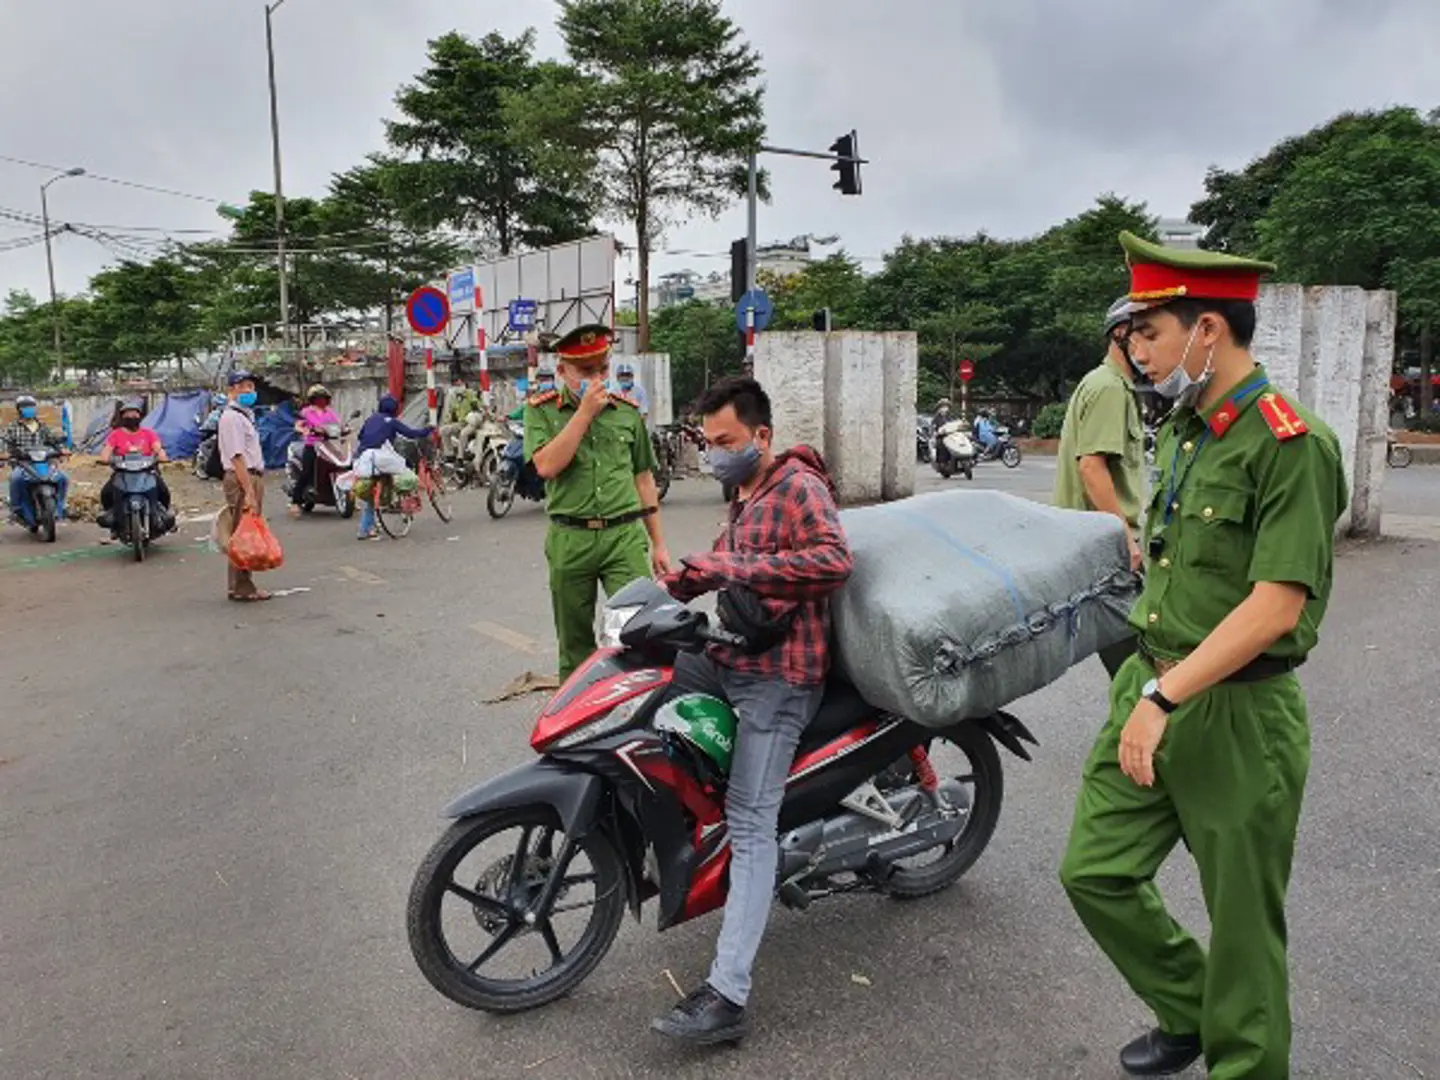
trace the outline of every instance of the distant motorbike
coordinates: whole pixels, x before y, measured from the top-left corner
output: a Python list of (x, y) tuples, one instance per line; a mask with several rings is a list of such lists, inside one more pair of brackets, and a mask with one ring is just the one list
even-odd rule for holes
[(160, 505), (158, 498), (158, 462), (153, 455), (130, 454), (114, 457), (111, 461), (114, 502), (110, 512), (109, 528), (114, 539), (131, 547), (136, 562), (143, 561), (150, 543), (172, 529), (173, 519), (169, 512)]
[[(328, 424), (323, 427), (321, 441), (315, 445), (315, 474), (302, 496), (300, 507), (304, 513), (313, 512), (317, 505), (337, 508), (342, 518), (349, 519), (355, 511), (355, 501), (352, 490), (336, 481), (351, 471), (353, 464), (353, 450), (348, 439), (349, 429), (339, 424)], [(287, 453), (287, 476), (284, 489), (287, 496), (292, 496), (297, 488), (305, 483), (303, 472), (303, 439), (296, 439), (290, 443)], [(350, 419), (359, 417), (357, 411)]]
[(199, 430), (200, 442), (195, 451), (192, 468), (195, 476), (202, 480), (223, 478), (223, 464), (219, 461), (218, 448), (218, 421), (212, 421), (208, 417), (197, 414), (196, 421)]
[(977, 458), (979, 462), (1001, 460), (1007, 468), (1015, 468), (1021, 463), (1022, 455), (1020, 448), (1013, 442), (1009, 428), (1003, 426), (995, 427), (996, 440), (991, 446), (981, 448)]
[(921, 417), (916, 420), (916, 455), (917, 461), (923, 464), (931, 463), (933, 459), (933, 440), (934, 436), (933, 423), (928, 419)]
[(481, 424), (472, 442), (470, 460), (474, 462), (474, 480), (481, 486), (492, 486), (504, 452), (511, 439), (511, 432), (497, 420), (489, 419)]
[(20, 505), (11, 507), (14, 520), (45, 542), (52, 543), (56, 540), (59, 486), (59, 468), (54, 463), (64, 456), (61, 450), (51, 447), (43, 447), (28, 450), (11, 462), (12, 468), (18, 471), (22, 479), (22, 499)]
[(976, 447), (970, 436), (968, 425), (963, 419), (957, 418), (946, 422), (935, 430), (932, 452), (934, 470), (947, 480), (957, 472), (963, 473), (967, 479), (973, 479), (973, 472), (977, 457)]
[(544, 501), (545, 485), (532, 463), (524, 461), (523, 436), (523, 422), (509, 419), (507, 425), (511, 433), (511, 438), (502, 453), (487, 496), (487, 510), (492, 518), (501, 519), (511, 510), (517, 496), (530, 501)]

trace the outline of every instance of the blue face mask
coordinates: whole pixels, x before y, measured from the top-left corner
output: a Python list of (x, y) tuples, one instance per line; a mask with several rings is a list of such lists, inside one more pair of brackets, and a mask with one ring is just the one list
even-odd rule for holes
[(716, 480), (728, 486), (741, 486), (753, 478), (759, 466), (761, 455), (760, 448), (752, 442), (739, 451), (732, 451), (712, 446), (708, 451), (708, 457)]
[(19, 410), (19, 414), (22, 419), (35, 419), (37, 415), (37, 411), (35, 407), (24, 407)]
[(258, 396), (255, 391), (241, 392), (236, 398), (237, 404), (244, 408), (250, 408), (254, 406), (258, 400)]
[(623, 390), (629, 390), (633, 388), (634, 384), (634, 380), (627, 377), (622, 377), (619, 381), (618, 385)]

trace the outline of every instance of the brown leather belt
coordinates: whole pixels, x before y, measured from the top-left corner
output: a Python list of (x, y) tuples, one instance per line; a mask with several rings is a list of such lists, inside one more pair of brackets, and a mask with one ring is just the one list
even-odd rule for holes
[(556, 524), (566, 527), (594, 531), (606, 530), (634, 522), (650, 516), (655, 513), (655, 508), (647, 508), (609, 518), (586, 518), (555, 514), (550, 515), (550, 520)]
[[(1263, 681), (1285, 674), (1299, 667), (1304, 661), (1291, 659), (1260, 656), (1224, 679), (1223, 683), (1251, 683)], [(1157, 657), (1142, 646), (1138, 650), (1139, 654), (1155, 670), (1157, 677), (1162, 677), (1176, 667), (1182, 660)]]

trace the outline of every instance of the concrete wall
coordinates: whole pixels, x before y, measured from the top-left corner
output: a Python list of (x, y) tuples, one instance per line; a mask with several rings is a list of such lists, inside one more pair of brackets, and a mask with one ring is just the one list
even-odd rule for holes
[(1388, 291), (1367, 292), (1359, 287), (1305, 287), (1297, 285), (1272, 285), (1263, 287), (1257, 304), (1258, 324), (1253, 350), (1276, 384), (1322, 417), (1334, 430), (1340, 443), (1351, 491), (1351, 502), (1340, 522), (1340, 529), (1369, 537), (1380, 534), (1389, 378), (1392, 370), (1396, 311), (1395, 293)]
[(757, 340), (755, 374), (771, 396), (778, 447), (787, 448), (803, 442), (823, 451), (843, 502), (854, 503), (906, 497), (913, 493), (915, 481), (914, 429), (917, 346), (914, 333), (833, 332), (792, 332), (761, 334)]

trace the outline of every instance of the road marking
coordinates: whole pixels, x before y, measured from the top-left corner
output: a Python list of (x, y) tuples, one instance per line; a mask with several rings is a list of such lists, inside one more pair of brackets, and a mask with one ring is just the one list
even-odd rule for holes
[(131, 554), (131, 549), (127, 546), (101, 546), (97, 546), (58, 551), (19, 559), (3, 564), (3, 568), (9, 570), (36, 569), (93, 558), (127, 556)]
[(380, 585), (387, 584), (386, 580), (375, 574), (355, 567), (342, 565), (336, 568), (343, 577), (356, 582), (372, 585)]
[(512, 629), (486, 620), (481, 620), (470, 625), (471, 629), (484, 636), (488, 637), (517, 651), (529, 654), (538, 654), (542, 649), (539, 641)]

